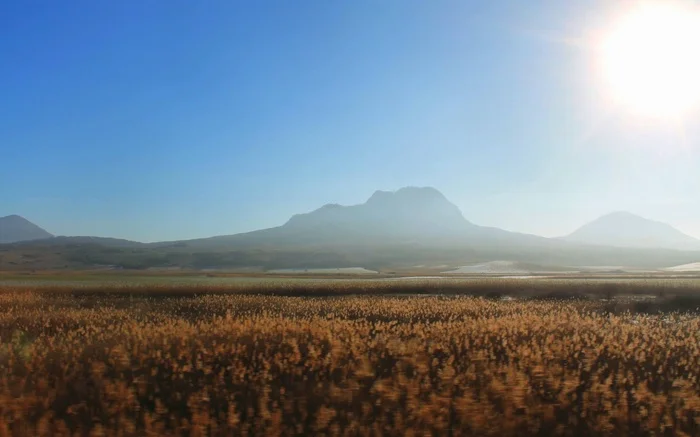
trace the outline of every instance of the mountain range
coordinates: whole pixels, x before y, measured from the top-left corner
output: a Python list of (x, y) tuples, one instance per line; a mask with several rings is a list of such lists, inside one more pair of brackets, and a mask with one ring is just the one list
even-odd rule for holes
[(377, 191), (363, 204), (348, 206), (329, 204), (308, 213), (293, 215), (283, 226), (239, 234), (183, 241), (188, 245), (209, 247), (218, 245), (255, 246), (298, 246), (302, 245), (323, 246), (382, 246), (388, 244), (414, 244), (430, 247), (446, 247), (470, 245), (494, 245), (531, 243), (535, 242), (557, 244), (557, 242), (543, 237), (506, 231), (501, 229), (475, 225), (464, 218), (458, 207), (447, 200), (443, 194), (431, 187), (405, 187), (394, 192)]
[(329, 204), (311, 212), (295, 215), (281, 226), (252, 232), (199, 239), (145, 244), (131, 241), (96, 237), (56, 237), (17, 215), (0, 219), (0, 243), (14, 243), (0, 247), (0, 269), (41, 268), (70, 268), (103, 265), (130, 267), (251, 268), (365, 267), (379, 269), (403, 267), (425, 264), (458, 266), (473, 262), (504, 260), (540, 263), (546, 265), (624, 265), (644, 267), (666, 267), (697, 262), (700, 254), (700, 241), (682, 233), (669, 225), (620, 212), (602, 217), (561, 238), (548, 238), (477, 225), (465, 219), (458, 207), (433, 187), (406, 187), (393, 192), (377, 191), (363, 204), (348, 206)]

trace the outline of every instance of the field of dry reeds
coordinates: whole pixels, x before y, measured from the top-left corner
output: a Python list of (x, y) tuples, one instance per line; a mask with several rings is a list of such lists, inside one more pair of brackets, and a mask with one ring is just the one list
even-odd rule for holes
[[(700, 435), (700, 318), (696, 308), (672, 309), (661, 306), (655, 311), (636, 311), (634, 306), (610, 301), (611, 295), (651, 295), (666, 300), (691, 296), (692, 286), (630, 292), (624, 284), (612, 291), (611, 285), (582, 285), (574, 291), (548, 285), (535, 294), (532, 282), (506, 286), (472, 285), (468, 297), (446, 283), (435, 289), (426, 286), (335, 284), (277, 288), (236, 289), (176, 286), (149, 287), (0, 287), (0, 436), (106, 435), (123, 436), (152, 435), (410, 435), (515, 436)], [(520, 289), (527, 299), (503, 300)]]

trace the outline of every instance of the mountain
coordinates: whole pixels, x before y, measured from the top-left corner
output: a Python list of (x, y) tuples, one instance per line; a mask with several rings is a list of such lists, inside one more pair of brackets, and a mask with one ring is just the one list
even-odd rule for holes
[(659, 248), (683, 250), (700, 250), (700, 240), (694, 238), (681, 232), (668, 224), (647, 219), (628, 212), (615, 212), (599, 218), (581, 227), (568, 236), (562, 237), (566, 241), (586, 244), (633, 248)]
[(377, 191), (363, 204), (351, 206), (345, 206), (330, 204), (309, 213), (294, 215), (283, 227), (291, 232), (318, 232), (337, 235), (341, 234), (364, 237), (388, 239), (419, 240), (452, 238), (456, 234), (465, 233), (476, 226), (466, 220), (457, 206), (448, 201), (438, 190), (428, 187), (406, 187), (395, 192)]
[(0, 217), (0, 244), (11, 243), (22, 241), (26, 241), (44, 239), (53, 237), (53, 235), (22, 217), (17, 215), (11, 215), (4, 217)]
[(555, 245), (562, 243), (542, 237), (475, 225), (464, 218), (460, 210), (435, 188), (427, 187), (405, 187), (393, 192), (377, 191), (363, 204), (348, 206), (329, 204), (308, 213), (294, 215), (282, 226), (246, 233), (180, 242), (190, 247), (295, 247), (308, 246), (341, 248), (358, 246), (371, 247), (401, 244), (408, 244), (432, 247), (463, 247), (467, 245), (530, 245), (534, 244)]
[[(699, 261), (700, 252), (667, 249), (669, 240), (674, 248), (693, 249), (693, 240), (668, 226), (623, 213), (614, 214), (563, 239), (552, 239), (477, 225), (465, 219), (458, 207), (434, 188), (406, 187), (393, 192), (377, 191), (363, 204), (347, 206), (329, 204), (307, 213), (294, 215), (282, 226), (245, 233), (190, 240), (150, 243), (95, 237), (55, 237), (0, 246), (0, 270), (67, 269), (105, 267), (136, 269), (150, 268), (243, 269), (253, 271), (292, 268), (326, 268), (359, 267), (380, 271), (410, 271), (418, 266), (443, 271), (469, 265), (487, 265), (496, 260), (502, 265), (546, 265), (550, 269), (559, 266), (571, 270), (570, 266), (618, 266), (654, 269), (683, 265)], [(631, 243), (647, 242), (634, 247), (611, 247)], [(619, 241), (621, 236), (628, 236), (625, 241)], [(667, 244), (654, 243), (660, 240)]]
[(624, 265), (653, 268), (666, 267), (696, 261), (698, 253), (664, 249), (639, 249), (596, 246), (520, 233), (477, 225), (465, 219), (460, 210), (436, 189), (428, 187), (405, 187), (393, 192), (377, 191), (363, 204), (347, 206), (329, 204), (308, 213), (294, 215), (282, 226), (239, 234), (172, 242), (156, 243), (149, 246), (170, 254), (187, 252), (192, 255), (191, 264), (199, 267), (236, 266), (261, 266), (278, 268), (347, 267), (361, 266), (371, 269), (425, 264), (461, 266), (466, 264), (499, 260), (536, 263), (554, 266)]

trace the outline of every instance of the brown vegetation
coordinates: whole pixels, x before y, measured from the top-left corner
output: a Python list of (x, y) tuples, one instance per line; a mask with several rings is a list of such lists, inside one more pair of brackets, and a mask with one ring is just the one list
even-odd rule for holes
[(0, 290), (0, 435), (499, 435), (700, 435), (700, 318), (691, 313), (641, 314), (624, 311), (609, 312), (609, 303), (595, 300), (525, 300), (507, 301), (461, 296), (383, 296), (289, 297), (235, 293), (184, 297), (184, 288), (178, 293), (115, 292), (102, 294), (68, 291)]

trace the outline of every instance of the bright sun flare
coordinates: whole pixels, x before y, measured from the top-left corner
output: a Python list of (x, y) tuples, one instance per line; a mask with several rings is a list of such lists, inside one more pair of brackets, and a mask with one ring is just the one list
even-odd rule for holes
[(689, 4), (667, 0), (663, 1), (640, 3), (623, 16), (603, 39), (600, 49), (602, 73), (616, 102), (643, 116), (670, 118), (682, 117), (700, 103), (700, 11)]

